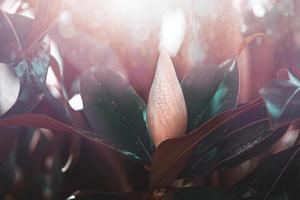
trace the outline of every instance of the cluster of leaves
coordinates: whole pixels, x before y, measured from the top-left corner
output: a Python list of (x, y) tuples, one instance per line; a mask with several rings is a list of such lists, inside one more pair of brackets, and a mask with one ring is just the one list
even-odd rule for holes
[[(142, 187), (123, 193), (112, 193), (97, 191), (79, 191), (71, 195), (68, 199), (165, 199), (186, 200), (203, 198), (208, 199), (293, 199), (298, 196), (297, 186), (289, 187), (290, 185), (283, 187), (292, 173), (298, 173), (299, 148), (298, 143), (294, 146), (271, 156), (249, 174), (243, 177), (227, 191), (222, 191), (205, 182), (209, 176), (217, 171), (240, 164), (262, 154), (280, 139), (293, 123), (293, 129), (297, 129), (297, 120), (300, 115), (299, 104), (300, 82), (289, 71), (286, 79), (273, 80), (260, 91), (262, 97), (244, 105), (237, 105), (239, 89), (239, 74), (237, 68), (238, 62), (236, 57), (219, 65), (207, 65), (196, 67), (186, 74), (181, 83), (188, 110), (188, 130), (185, 136), (164, 141), (155, 150), (146, 123), (146, 104), (135, 91), (128, 81), (116, 72), (104, 67), (92, 70), (81, 77), (80, 90), (84, 105), (83, 112), (74, 111), (68, 104), (68, 97), (57, 61), (51, 56), (49, 41), (44, 36), (56, 15), (45, 2), (41, 0), (34, 20), (20, 15), (12, 15), (1, 11), (0, 21), (1, 25), (0, 39), (1, 43), (0, 58), (2, 63), (6, 64), (19, 82), (20, 87), (16, 97), (9, 108), (4, 109), (0, 121), (1, 135), (6, 151), (1, 156), (0, 174), (4, 177), (1, 190), (3, 197), (10, 193), (16, 193), (22, 188), (27, 191), (38, 186), (41, 195), (35, 194), (29, 198), (62, 198), (54, 194), (69, 193), (62, 185), (63, 174), (61, 170), (67, 157), (65, 142), (66, 133), (71, 133), (70, 144), (70, 155), (66, 166), (75, 165), (78, 158), (80, 144), (83, 140), (117, 157), (128, 166), (141, 169), (137, 179), (131, 181)], [(46, 86), (45, 81), (49, 66), (53, 69), (61, 87), (61, 98), (54, 97)], [(40, 137), (38, 145), (33, 151), (35, 156), (28, 152), (34, 146), (35, 137)], [(14, 198), (22, 198), (23, 193), (18, 193)], [(48, 13), (48, 17), (44, 18), (44, 13)]]

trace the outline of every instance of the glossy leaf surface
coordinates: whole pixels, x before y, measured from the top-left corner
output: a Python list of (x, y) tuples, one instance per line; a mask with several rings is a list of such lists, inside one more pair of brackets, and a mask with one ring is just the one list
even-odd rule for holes
[(259, 91), (264, 100), (272, 123), (273, 129), (286, 124), (300, 117), (300, 84), (299, 80), (290, 73), (289, 74), (289, 80), (273, 80), (266, 85), (266, 86)]
[(218, 141), (212, 146), (207, 150), (198, 155), (193, 157), (195, 159), (191, 161), (191, 166), (189, 167), (187, 176), (200, 176), (208, 172), (214, 167), (220, 163), (237, 156), (241, 154), (254, 147), (268, 137), (269, 137), (272, 132), (269, 126), (269, 119), (265, 119), (253, 123), (239, 129), (231, 133), (227, 136), (223, 138)]
[(211, 118), (224, 111), (235, 108), (237, 103), (239, 86), (239, 76), (237, 66), (237, 59), (225, 61), (221, 66), (211, 65), (205, 65), (193, 68), (184, 78), (182, 82), (182, 86), (187, 106), (188, 112), (188, 131), (191, 131), (202, 125), (204, 123)]
[[(188, 165), (185, 169), (184, 176), (189, 176), (198, 175), (202, 173), (203, 167), (206, 168), (202, 164), (201, 159), (206, 156), (208, 152), (213, 148), (218, 149), (217, 145), (222, 141), (224, 137), (236, 132), (240, 130), (240, 133), (245, 133), (241, 131), (245, 128), (248, 128), (248, 126), (260, 121), (265, 120), (266, 122), (267, 114), (264, 105), (261, 105), (248, 112), (241, 114), (238, 118), (234, 119), (229, 123), (224, 126), (222, 126), (216, 130), (211, 133), (206, 137), (199, 143), (197, 149), (193, 153)], [(238, 145), (239, 142), (242, 145), (247, 142), (247, 137), (242, 141), (238, 141), (233, 138), (231, 145)], [(210, 161), (214, 162), (212, 158), (214, 156), (218, 160), (218, 152), (215, 152), (215, 154), (210, 154)], [(256, 99), (255, 102), (262, 102), (262, 99)], [(218, 163), (224, 160), (220, 159), (217, 163)], [(219, 153), (223, 154), (224, 152), (220, 151)], [(209, 166), (208, 169), (214, 166)], [(242, 106), (238, 107), (242, 109)], [(222, 144), (223, 147), (226, 144)], [(228, 147), (229, 150), (232, 147)], [(197, 164), (199, 161), (201, 164)], [(210, 163), (215, 165), (216, 163)], [(268, 124), (269, 122), (264, 123)], [(239, 136), (242, 137), (244, 136)], [(230, 157), (233, 155), (229, 156)]]
[(84, 111), (86, 117), (89, 123), (94, 130), (111, 141), (114, 144), (125, 154), (129, 153), (135, 155), (147, 163), (150, 162), (152, 151), (152, 147), (150, 137), (144, 119), (145, 104), (125, 79), (109, 69), (104, 68), (98, 71), (94, 71), (84, 76), (81, 80), (81, 95), (83, 99)]
[(255, 102), (245, 107), (238, 109), (225, 112), (215, 117), (193, 132), (192, 133), (180, 138), (168, 140), (162, 143), (157, 149), (154, 154), (152, 162), (151, 179), (151, 188), (155, 188), (161, 186), (166, 186), (176, 178), (185, 166), (188, 160), (197, 146), (203, 139), (223, 125), (231, 120), (240, 116), (244, 112), (250, 111), (252, 109), (261, 104), (261, 102)]

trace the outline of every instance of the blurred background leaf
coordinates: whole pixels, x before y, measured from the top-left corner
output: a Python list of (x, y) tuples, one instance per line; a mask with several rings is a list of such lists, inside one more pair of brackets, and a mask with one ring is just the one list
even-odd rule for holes
[(269, 83), (261, 89), (260, 93), (264, 100), (270, 117), (272, 120), (272, 124), (273, 128), (276, 128), (291, 122), (295, 120), (300, 117), (299, 103), (300, 101), (300, 83), (289, 71), (289, 80), (274, 80)]

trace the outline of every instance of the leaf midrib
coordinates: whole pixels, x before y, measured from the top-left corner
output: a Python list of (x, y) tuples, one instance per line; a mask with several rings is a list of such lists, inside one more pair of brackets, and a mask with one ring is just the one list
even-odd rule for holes
[[(142, 141), (140, 137), (138, 135), (136, 131), (132, 126), (131, 124), (125, 116), (116, 105), (112, 104), (113, 109), (118, 113), (120, 113), (121, 121), (127, 126), (128, 126), (131, 131), (129, 131), (137, 140), (144, 151), (149, 161), (151, 160), (150, 151), (149, 153), (145, 145)], [(112, 95), (106, 87), (103, 87), (101, 85), (97, 84), (98, 87), (102, 87), (103, 89), (104, 91), (104, 95), (105, 93), (108, 94), (106, 97), (111, 100), (115, 102), (117, 103), (115, 104), (120, 104), (116, 102), (119, 102), (114, 98), (114, 95)], [(97, 83), (98, 83), (98, 79), (97, 79), (94, 77), (93, 77), (96, 82)]]

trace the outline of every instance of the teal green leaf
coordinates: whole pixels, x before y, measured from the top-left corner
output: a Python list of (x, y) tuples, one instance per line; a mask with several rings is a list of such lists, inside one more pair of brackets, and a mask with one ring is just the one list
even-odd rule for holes
[[(185, 77), (182, 82), (183, 93), (184, 93), (187, 105), (188, 113), (188, 122), (189, 132), (200, 126), (213, 117), (227, 110), (235, 108), (237, 104), (239, 88), (239, 76), (237, 66), (237, 59), (231, 59), (219, 66), (211, 65), (206, 65), (192, 69)], [(219, 139), (223, 137), (224, 133), (224, 127), (222, 127), (206, 137), (198, 146), (194, 152), (193, 157), (198, 157), (198, 155), (202, 155), (204, 150), (205, 150)]]
[(298, 79), (289, 72), (289, 80), (273, 80), (260, 90), (260, 94), (264, 100), (270, 117), (271, 118), (272, 126), (274, 129), (284, 125), (293, 121), (300, 117), (300, 83)]
[(239, 87), (239, 76), (237, 66), (237, 59), (233, 59), (225, 62), (221, 66), (211, 65), (205, 65), (193, 68), (184, 78), (182, 82), (182, 87), (186, 102), (187, 106), (188, 114), (188, 132), (193, 130), (200, 126), (208, 120), (216, 115), (229, 109), (235, 108), (237, 103)]
[(49, 65), (50, 53), (49, 43), (42, 42), (38, 49), (36, 53), (32, 58), (24, 59), (16, 62), (16, 65), (12, 64), (10, 65), (13, 67), (16, 74), (20, 81), (20, 89), (18, 97), (16, 102), (13, 106), (8, 112), (3, 115), (3, 118), (14, 114), (18, 114), (22, 113), (29, 112), (35, 108), (39, 104), (42, 99), (44, 95), (44, 91), (47, 90), (45, 83)]
[(267, 138), (271, 137), (273, 132), (270, 130), (269, 119), (262, 119), (240, 128), (228, 134), (204, 151), (194, 153), (193, 157), (184, 172), (182, 176), (184, 177), (201, 176), (207, 173), (219, 165), (230, 159), (233, 159), (240, 156), (244, 153), (255, 147), (259, 144), (266, 140)]
[(238, 200), (236, 197), (230, 194), (212, 187), (190, 187), (192, 188), (174, 189), (174, 200), (201, 200), (199, 199), (208, 200)]
[(81, 82), (81, 95), (83, 99), (84, 111), (86, 117), (91, 127), (98, 133), (107, 138), (123, 152), (126, 156), (130, 156), (132, 158), (133, 155), (147, 163), (150, 163), (152, 152), (152, 143), (144, 119), (144, 114), (145, 104), (142, 100), (130, 85), (129, 82), (113, 71), (106, 68), (99, 69), (101, 70), (91, 72), (82, 77)]
[(50, 56), (50, 43), (46, 40), (41, 40), (30, 52), (30, 54), (24, 54), (24, 47), (27, 41), (29, 31), (33, 20), (27, 17), (19, 15), (10, 15), (1, 10), (0, 15), (0, 42), (1, 46), (0, 55), (0, 62), (7, 64), (12, 68), (19, 80), (21, 87), (15, 104), (3, 115), (0, 117), (6, 117), (14, 114), (18, 114), (31, 111), (40, 101), (42, 99), (44, 90), (46, 89), (45, 84), (46, 76), (48, 71)]

